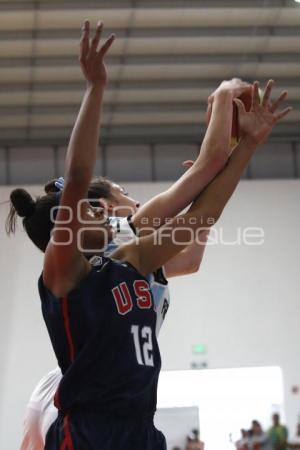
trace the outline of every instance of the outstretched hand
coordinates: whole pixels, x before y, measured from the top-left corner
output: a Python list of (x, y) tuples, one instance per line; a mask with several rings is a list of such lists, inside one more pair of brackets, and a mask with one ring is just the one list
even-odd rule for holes
[(267, 139), (275, 124), (288, 114), (292, 109), (291, 107), (287, 107), (281, 111), (276, 112), (281, 103), (287, 95), (287, 91), (283, 91), (274, 102), (270, 103), (270, 98), (274, 82), (273, 80), (269, 80), (267, 84), (261, 101), (260, 99), (259, 90), (259, 84), (257, 81), (253, 84), (252, 101), (251, 110), (247, 112), (243, 103), (243, 102), (236, 98), (234, 100), (238, 108), (238, 112), (240, 136), (242, 138), (250, 138), (257, 145), (261, 144)]
[(101, 46), (100, 42), (103, 26), (101, 21), (98, 22), (94, 37), (90, 41), (90, 24), (88, 20), (86, 20), (83, 25), (82, 30), (82, 36), (80, 44), (80, 52), (79, 59), (82, 71), (89, 85), (99, 84), (105, 86), (107, 82), (107, 71), (104, 62), (104, 58), (113, 43), (115, 39), (115, 35), (112, 34)]

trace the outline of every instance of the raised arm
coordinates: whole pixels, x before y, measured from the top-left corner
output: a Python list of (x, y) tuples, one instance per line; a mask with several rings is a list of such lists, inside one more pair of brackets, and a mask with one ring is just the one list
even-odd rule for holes
[(282, 99), (287, 95), (285, 91), (272, 105), (268, 104), (273, 82), (268, 82), (261, 105), (258, 92), (258, 82), (254, 83), (252, 107), (250, 113), (246, 112), (242, 102), (235, 100), (239, 111), (239, 120), (241, 132), (241, 140), (234, 151), (223, 171), (214, 179), (193, 204), (187, 213), (177, 217), (151, 235), (140, 238), (136, 243), (129, 244), (120, 249), (115, 256), (130, 262), (143, 274), (148, 274), (155, 270), (177, 254), (190, 240), (192, 236), (197, 238), (197, 232), (203, 232), (203, 228), (207, 229), (217, 221), (235, 189), (247, 165), (259, 144), (265, 141), (276, 123), (290, 112), (291, 108), (286, 108), (279, 113), (275, 112)]
[[(174, 217), (190, 204), (225, 165), (231, 151), (230, 146), (232, 123), (233, 99), (249, 88), (248, 84), (236, 79), (229, 81), (224, 81), (214, 93), (214, 101), (212, 105), (212, 112), (210, 121), (201, 148), (199, 156), (191, 168), (174, 184), (169, 189), (153, 198), (137, 211), (132, 220), (135, 226), (140, 232), (140, 236), (151, 233), (151, 228), (157, 228), (157, 222), (163, 224), (166, 218)], [(149, 229), (145, 230), (148, 225)]]
[(164, 271), (166, 278), (168, 278), (192, 274), (198, 272), (203, 259), (207, 241), (209, 236), (209, 228), (200, 234), (196, 242), (195, 241), (191, 243), (185, 248), (179, 252), (179, 253), (164, 264)]
[[(182, 250), (175, 256), (165, 263), (164, 268), (164, 273), (167, 279), (168, 278), (180, 276), (192, 274), (198, 272), (202, 263), (206, 246), (207, 241), (209, 236), (209, 230), (205, 230), (200, 234), (198, 241), (191, 242), (187, 247)], [(186, 160), (188, 161), (183, 162), (183, 166), (190, 168), (195, 162), (191, 160)]]
[[(98, 23), (95, 35), (91, 42), (89, 37), (90, 31), (89, 21), (85, 21), (82, 31), (82, 36), (80, 48), (80, 62), (83, 73), (87, 82), (87, 86), (79, 113), (72, 132), (67, 152), (65, 164), (65, 185), (60, 202), (60, 206), (56, 219), (56, 223), (69, 221), (68, 225), (68, 232), (62, 230), (63, 225), (55, 225), (52, 238), (46, 250), (43, 275), (45, 285), (55, 293), (59, 295), (70, 290), (83, 278), (90, 268), (87, 262), (78, 249), (77, 234), (82, 225), (77, 214), (77, 207), (80, 200), (86, 198), (88, 189), (95, 165), (99, 133), (102, 101), (107, 78), (107, 74), (103, 59), (113, 42), (115, 36), (111, 36), (101, 47), (100, 42), (102, 27), (102, 22)], [(70, 244), (58, 245), (70, 237)]]

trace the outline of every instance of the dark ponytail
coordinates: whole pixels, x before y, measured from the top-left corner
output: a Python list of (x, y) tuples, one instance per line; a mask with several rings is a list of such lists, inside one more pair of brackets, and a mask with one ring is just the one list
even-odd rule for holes
[(32, 197), (26, 190), (22, 189), (16, 189), (11, 192), (10, 197), (10, 211), (6, 221), (6, 230), (7, 234), (15, 233), (16, 227), (16, 223), (17, 215), (25, 219), (28, 218), (34, 214), (36, 208), (36, 204)]
[[(17, 220), (17, 216), (23, 217), (23, 226), (29, 237), (38, 248), (44, 252), (49, 242), (54, 223), (51, 219), (51, 212), (52, 208), (59, 205), (60, 195), (61, 190), (57, 185), (60, 179), (53, 179), (46, 184), (44, 188), (46, 194), (35, 201), (25, 189), (16, 189), (11, 192), (10, 199), (10, 211), (6, 221), (6, 231), (8, 235), (15, 233)], [(102, 177), (92, 179), (88, 193), (88, 197), (92, 206), (99, 207), (99, 198), (114, 199), (112, 191), (113, 183), (109, 180)]]
[(52, 230), (54, 226), (54, 223), (51, 219), (51, 209), (59, 205), (59, 194), (50, 192), (46, 195), (39, 198), (35, 201), (27, 191), (23, 189), (16, 189), (11, 192), (10, 199), (10, 211), (6, 221), (6, 231), (8, 235), (15, 233), (16, 227), (17, 216), (23, 218), (23, 226), (29, 237), (38, 248), (44, 252), (45, 251), (50, 240)]

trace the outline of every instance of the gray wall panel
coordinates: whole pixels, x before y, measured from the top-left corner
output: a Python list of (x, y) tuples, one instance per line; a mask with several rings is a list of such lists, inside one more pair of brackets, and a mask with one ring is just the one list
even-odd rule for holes
[[(56, 173), (56, 176), (63, 176), (64, 174), (64, 170), (66, 153), (67, 147), (59, 147), (57, 151), (57, 165), (58, 173)], [(94, 173), (97, 177), (98, 176), (102, 175), (103, 171), (102, 156), (102, 152), (100, 148), (99, 147), (98, 152), (97, 160)]]
[(6, 179), (6, 168), (5, 153), (5, 149), (1, 148), (0, 149), (0, 183), (1, 185), (5, 184), (7, 180)]
[(115, 181), (151, 181), (151, 155), (150, 146), (140, 146), (134, 145), (132, 146), (107, 146), (107, 176), (111, 178)]
[(275, 143), (269, 142), (257, 151), (252, 160), (251, 165), (251, 173), (254, 178), (292, 178), (294, 174), (293, 157), (291, 145), (285, 142), (279, 143)]
[(172, 145), (168, 144), (169, 145), (157, 145), (155, 148), (155, 171), (157, 180), (175, 180), (183, 174), (185, 170), (182, 165), (183, 160), (193, 159), (193, 160), (197, 157), (199, 149), (197, 145), (177, 144)]
[[(117, 181), (174, 181), (185, 172), (181, 162), (187, 159), (196, 159), (199, 150), (197, 144), (163, 143), (154, 145), (111, 145), (98, 150), (96, 166), (94, 175), (106, 175)], [(28, 184), (43, 183), (55, 176), (63, 176), (66, 147), (59, 147), (56, 153), (53, 148), (44, 146), (36, 147), (11, 147), (9, 154), (9, 181), (13, 184)], [(300, 175), (300, 143), (275, 141), (267, 144), (257, 151), (253, 158), (249, 168), (245, 171), (243, 178), (263, 179), (282, 178), (294, 178)], [(7, 184), (5, 157), (5, 149), (0, 146), (0, 184)]]
[(294, 161), (296, 166), (295, 169), (295, 175), (296, 173), (298, 178), (300, 175), (300, 144), (296, 144), (296, 150), (295, 161)]
[(44, 148), (37, 147), (33, 148), (10, 148), (10, 168), (11, 184), (35, 184), (39, 183), (43, 184), (50, 179), (54, 177), (54, 167), (53, 148)]

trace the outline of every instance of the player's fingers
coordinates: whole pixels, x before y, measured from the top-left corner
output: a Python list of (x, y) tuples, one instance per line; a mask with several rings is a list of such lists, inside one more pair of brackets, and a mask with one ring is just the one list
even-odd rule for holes
[(252, 108), (260, 104), (259, 86), (259, 82), (257, 81), (255, 81), (253, 85), (253, 89), (252, 104)]
[(267, 83), (263, 96), (262, 101), (262, 106), (264, 107), (268, 104), (272, 90), (274, 84), (274, 80), (269, 80)]
[(103, 27), (103, 23), (100, 21), (98, 21), (95, 34), (92, 40), (90, 50), (90, 54), (95, 54), (97, 51), (101, 37), (101, 35)]
[(274, 117), (277, 123), (279, 121), (284, 117), (291, 112), (293, 108), (292, 107), (288, 107), (274, 115)]
[(187, 160), (182, 163), (183, 167), (188, 168), (192, 167), (194, 163), (194, 161), (192, 160)]
[(245, 105), (244, 104), (240, 99), (234, 98), (233, 100), (236, 105), (237, 106), (239, 115), (241, 114), (241, 115), (246, 113)]
[(83, 23), (81, 30), (82, 31), (82, 35), (83, 37), (85, 36), (89, 37), (90, 29), (90, 23), (88, 19), (86, 19)]
[(82, 27), (82, 34), (80, 44), (80, 48), (79, 59), (82, 64), (83, 64), (87, 56), (89, 48), (89, 40), (90, 24), (88, 20), (85, 20)]
[(102, 57), (106, 54), (112, 45), (116, 37), (113, 33), (106, 41), (101, 48), (99, 52), (99, 56)]
[(276, 111), (280, 104), (286, 97), (288, 93), (287, 91), (283, 91), (278, 98), (274, 101), (272, 103), (269, 109), (273, 114)]

